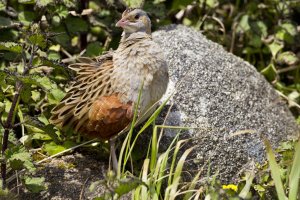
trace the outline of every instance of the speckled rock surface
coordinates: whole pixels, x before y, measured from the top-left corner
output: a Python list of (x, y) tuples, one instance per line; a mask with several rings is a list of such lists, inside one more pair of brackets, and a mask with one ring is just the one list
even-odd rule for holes
[[(201, 128), (189, 131), (189, 136), (193, 138), (193, 143), (196, 147), (195, 153), (189, 162), (190, 166), (187, 170), (192, 171), (202, 167), (209, 159), (212, 170), (220, 169), (220, 179), (227, 182), (234, 181), (239, 171), (247, 166), (251, 160), (262, 162), (265, 156), (260, 136), (261, 133), (268, 138), (275, 147), (281, 141), (295, 137), (299, 130), (292, 115), (285, 103), (267, 81), (256, 70), (253, 66), (232, 54), (225, 51), (222, 46), (206, 39), (201, 33), (185, 26), (168, 26), (153, 34), (154, 39), (165, 52), (169, 65), (171, 83), (169, 94), (172, 90), (176, 91), (171, 101), (176, 107), (175, 111), (171, 112), (167, 120), (169, 124)], [(239, 134), (231, 138), (230, 135), (235, 133)], [(240, 134), (244, 132), (252, 132), (247, 134)]]

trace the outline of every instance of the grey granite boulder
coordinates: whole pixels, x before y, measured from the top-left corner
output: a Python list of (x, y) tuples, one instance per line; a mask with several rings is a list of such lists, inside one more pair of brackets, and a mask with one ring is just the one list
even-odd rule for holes
[[(169, 89), (169, 95), (174, 89), (176, 92), (170, 101), (177, 107), (169, 114), (168, 124), (192, 127), (198, 127), (199, 129), (190, 130), (188, 134), (196, 148), (190, 163), (191, 167), (187, 170), (197, 170), (209, 161), (213, 171), (219, 170), (220, 179), (227, 182), (234, 181), (238, 172), (246, 167), (251, 160), (261, 162), (265, 159), (264, 146), (260, 138), (260, 134), (266, 136), (275, 147), (281, 141), (296, 137), (299, 132), (298, 127), (286, 104), (266, 80), (253, 66), (232, 54), (225, 51), (222, 46), (208, 40), (199, 32), (190, 28), (172, 25), (154, 33), (153, 37), (165, 52), (169, 65), (169, 70), (171, 82)], [(167, 131), (168, 136), (172, 136), (172, 131)]]

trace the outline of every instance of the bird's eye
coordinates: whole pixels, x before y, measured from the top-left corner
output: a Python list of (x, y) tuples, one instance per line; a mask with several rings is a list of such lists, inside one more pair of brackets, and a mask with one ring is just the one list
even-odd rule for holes
[(138, 14), (137, 13), (134, 17), (135, 19), (139, 19), (140, 15)]

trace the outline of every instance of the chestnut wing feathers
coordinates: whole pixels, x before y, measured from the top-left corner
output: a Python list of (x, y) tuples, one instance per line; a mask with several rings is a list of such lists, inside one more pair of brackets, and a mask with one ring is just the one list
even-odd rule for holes
[[(113, 71), (112, 51), (94, 59), (86, 58), (80, 58), (78, 63), (68, 66), (73, 70), (77, 72), (76, 81), (72, 85), (70, 90), (57, 106), (53, 108), (50, 122), (62, 128), (65, 127), (72, 128), (77, 132), (93, 136), (94, 137), (107, 138), (117, 133), (125, 127), (130, 121), (129, 116), (126, 111), (132, 107), (130, 103), (123, 105), (117, 98), (117, 94), (113, 94), (113, 92), (111, 81), (111, 75)], [(110, 111), (118, 117), (113, 122), (110, 116)], [(121, 127), (110, 127), (118, 121), (119, 120)], [(111, 102), (108, 105), (107, 102)]]

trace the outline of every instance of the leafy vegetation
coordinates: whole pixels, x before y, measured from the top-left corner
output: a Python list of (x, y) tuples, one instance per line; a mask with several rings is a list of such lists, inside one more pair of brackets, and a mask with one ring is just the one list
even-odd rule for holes
[[(112, 0), (101, 1), (97, 0), (80, 1), (68, 0), (57, 1), (51, 0), (0, 0), (0, 7), (0, 120), (2, 188), (0, 195), (7, 195), (7, 186), (15, 170), (21, 170), (20, 179), (23, 185), (32, 192), (38, 192), (45, 189), (43, 177), (36, 177), (34, 163), (44, 158), (40, 156), (44, 154), (51, 156), (77, 146), (78, 140), (77, 134), (61, 132), (49, 124), (50, 110), (64, 97), (68, 83), (74, 75), (65, 67), (79, 56), (96, 56), (111, 48), (116, 48), (122, 31), (115, 28), (115, 23), (126, 4), (133, 7), (142, 5), (152, 18), (154, 30), (163, 25), (173, 23), (183, 24), (199, 30), (209, 38), (221, 44), (229, 51), (245, 59), (256, 67), (288, 102), (296, 118), (300, 124), (300, 74), (299, 70), (300, 40), (299, 28), (300, 10), (300, 3), (296, 0), (281, 1), (277, 0), (252, 1), (232, 0), (173, 0), (169, 1), (161, 0), (126, 0), (122, 1)], [(172, 128), (154, 126), (152, 142), (138, 178), (126, 173), (125, 166), (130, 157), (136, 138), (132, 141), (132, 129), (121, 149), (119, 171), (117, 175), (109, 175), (105, 184), (115, 182), (114, 187), (116, 194), (120, 196), (132, 190), (134, 199), (148, 198), (155, 199), (173, 199), (179, 194), (185, 199), (194, 199), (208, 197), (212, 199), (227, 198), (250, 198), (257, 195), (264, 200), (277, 195), (281, 199), (296, 199), (299, 180), (299, 172), (295, 166), (299, 166), (299, 142), (284, 143), (277, 152), (280, 156), (279, 167), (270, 148), (266, 141), (269, 163), (256, 167), (259, 171), (255, 178), (253, 172), (249, 172), (239, 184), (223, 185), (215, 178), (199, 183), (200, 172), (191, 183), (182, 187), (179, 182), (182, 171), (181, 166), (191, 149), (182, 154), (178, 166), (174, 166), (177, 151), (184, 142), (175, 140), (164, 154), (158, 155), (157, 129)], [(138, 135), (153, 122), (159, 111), (159, 109), (139, 132)], [(167, 160), (171, 155), (171, 168), (167, 168)], [(282, 172), (280, 177), (273, 171)]]

